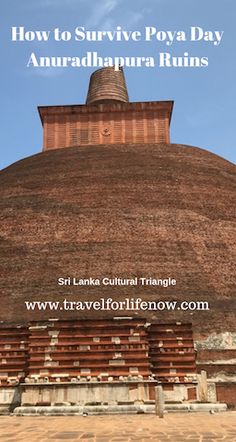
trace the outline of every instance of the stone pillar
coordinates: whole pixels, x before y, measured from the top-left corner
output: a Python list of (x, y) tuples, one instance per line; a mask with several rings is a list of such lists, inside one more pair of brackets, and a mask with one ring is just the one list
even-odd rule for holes
[(165, 417), (164, 416), (164, 400), (163, 387), (161, 386), (156, 386), (155, 389), (155, 411), (156, 415), (157, 415), (161, 418)]
[(138, 395), (138, 401), (140, 404), (144, 403), (145, 399), (146, 399), (145, 388), (143, 383), (141, 382), (139, 382), (137, 387), (138, 391), (137, 393)]
[(208, 402), (208, 395), (207, 378), (207, 374), (205, 370), (202, 370), (200, 375), (197, 375), (198, 382), (197, 395), (197, 399), (201, 402)]
[(208, 401), (212, 403), (216, 403), (217, 401), (216, 385), (215, 382), (208, 382), (207, 386), (208, 388)]

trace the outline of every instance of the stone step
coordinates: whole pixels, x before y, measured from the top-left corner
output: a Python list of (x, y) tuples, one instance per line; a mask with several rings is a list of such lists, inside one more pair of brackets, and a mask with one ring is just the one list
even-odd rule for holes
[[(14, 414), (18, 416), (27, 416), (44, 415), (48, 416), (61, 415), (65, 416), (74, 415), (81, 415), (86, 414), (90, 415), (119, 414), (150, 414), (155, 414), (155, 405), (147, 404), (149, 405), (136, 405), (95, 405), (73, 406), (24, 406), (15, 408)], [(197, 404), (187, 404), (165, 404), (165, 413), (178, 413), (205, 412), (209, 413), (210, 411), (219, 412), (223, 412), (227, 411), (227, 404), (203, 404), (205, 403)]]

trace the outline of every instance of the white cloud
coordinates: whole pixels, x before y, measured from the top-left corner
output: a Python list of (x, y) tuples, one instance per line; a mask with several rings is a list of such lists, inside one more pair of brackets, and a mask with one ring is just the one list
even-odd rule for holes
[(103, 20), (109, 21), (109, 25), (114, 22), (113, 21), (109, 16), (109, 14), (117, 8), (122, 2), (122, 0), (104, 0), (101, 4), (97, 1), (95, 8), (93, 6), (92, 11), (92, 12), (89, 18), (86, 22), (86, 27), (95, 27), (99, 25), (99, 26), (104, 28), (104, 24)]
[(135, 25), (142, 20), (143, 17), (149, 12), (147, 8), (138, 8), (136, 3), (135, 10), (133, 10), (133, 2), (129, 3), (124, 0), (39, 0), (36, 2), (25, 0), (28, 4), (27, 8), (36, 9), (56, 8), (58, 10), (65, 11), (69, 14), (76, 10), (81, 6), (82, 15), (86, 14), (87, 19), (83, 20), (83, 25), (88, 29), (92, 30), (93, 28), (97, 28), (105, 30), (109, 30), (118, 25), (122, 25), (123, 28), (127, 29)]
[(26, 71), (25, 69), (24, 74), (29, 77), (36, 76), (48, 78), (53, 78), (61, 76), (66, 72), (66, 68), (60, 67), (62, 68), (57, 68), (47, 67), (43, 68), (36, 67), (38, 68), (30, 68)]
[(122, 16), (117, 17), (113, 17), (109, 16), (103, 20), (100, 21), (98, 27), (103, 30), (111, 30), (117, 26), (118, 25), (123, 26), (121, 27), (127, 30), (128, 30), (138, 24), (142, 19), (145, 13), (145, 11), (138, 12), (133, 13), (127, 11), (127, 14), (125, 18), (120, 17)]
[(138, 12), (130, 12), (128, 13), (124, 23), (126, 29), (127, 29), (137, 24), (145, 17), (146, 12), (147, 11), (143, 9), (142, 11)]
[(40, 7), (61, 6), (59, 7), (64, 6), (77, 5), (77, 6), (82, 3), (84, 3), (84, 0), (41, 0), (37, 2), (37, 6)]

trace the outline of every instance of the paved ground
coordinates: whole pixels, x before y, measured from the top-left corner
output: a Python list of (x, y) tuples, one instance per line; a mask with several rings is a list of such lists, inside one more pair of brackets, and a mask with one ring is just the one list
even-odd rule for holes
[(211, 415), (206, 413), (188, 414), (171, 414), (165, 415), (164, 420), (152, 415), (97, 416), (79, 417), (74, 416), (68, 417), (27, 417), (5, 416), (0, 416), (0, 442), (59, 442), (66, 441), (71, 442), (75, 441), (86, 442), (129, 442), (133, 441), (138, 442), (157, 441), (186, 442), (208, 442), (212, 441), (236, 442), (236, 412), (228, 412)]

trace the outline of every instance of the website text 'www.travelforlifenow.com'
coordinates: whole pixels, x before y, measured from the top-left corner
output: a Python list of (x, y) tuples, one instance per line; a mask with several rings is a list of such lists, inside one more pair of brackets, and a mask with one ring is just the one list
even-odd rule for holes
[[(142, 297), (127, 297), (122, 300), (113, 299), (112, 297), (105, 298), (101, 297), (95, 300), (82, 299), (70, 300), (66, 298), (62, 300), (49, 300), (45, 301), (39, 300), (30, 301), (30, 300), (25, 301), (25, 306), (28, 311), (35, 311), (37, 310), (44, 311), (48, 310), (53, 311), (88, 311), (92, 310), (99, 311), (170, 311), (178, 310), (187, 311), (205, 311), (210, 309), (209, 302), (205, 300), (191, 301), (164, 300), (162, 299), (150, 300), (142, 299)], [(60, 286), (77, 286), (81, 287), (86, 286), (98, 286), (102, 285), (107, 286), (152, 286), (153, 288), (157, 286), (165, 288), (171, 286), (175, 286), (177, 282), (172, 278), (159, 279), (153, 278), (139, 278), (137, 277), (128, 279), (116, 278), (105, 278), (101, 279), (95, 278), (81, 279), (69, 277), (67, 278), (58, 278), (57, 283)]]

